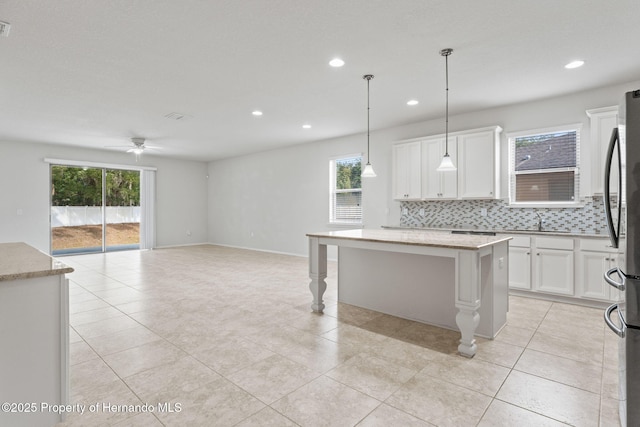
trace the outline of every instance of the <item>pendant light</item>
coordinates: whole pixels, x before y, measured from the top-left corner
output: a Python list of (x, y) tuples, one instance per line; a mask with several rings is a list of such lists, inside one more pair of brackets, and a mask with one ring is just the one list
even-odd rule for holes
[(370, 80), (374, 78), (374, 75), (368, 74), (363, 76), (363, 79), (367, 80), (367, 162), (365, 166), (364, 170), (361, 175), (363, 177), (375, 177), (377, 176), (373, 169), (372, 165), (370, 163), (370, 130), (369, 109), (370, 111), (369, 102), (369, 86)]
[(456, 171), (456, 167), (453, 162), (448, 152), (448, 104), (449, 106), (448, 93), (449, 89), (448, 84), (448, 57), (453, 51), (452, 49), (448, 48), (440, 50), (440, 55), (445, 57), (446, 81), (446, 96), (445, 137), (445, 153), (439, 166), (436, 170), (440, 172), (452, 171)]

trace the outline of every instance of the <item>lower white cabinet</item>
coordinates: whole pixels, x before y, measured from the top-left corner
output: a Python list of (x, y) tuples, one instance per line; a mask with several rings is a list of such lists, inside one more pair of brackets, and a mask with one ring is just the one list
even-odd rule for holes
[(546, 249), (536, 248), (535, 265), (535, 289), (543, 292), (573, 296), (574, 294), (574, 255), (573, 250), (553, 249)]
[(610, 248), (607, 241), (591, 241), (586, 239), (582, 239), (579, 260), (577, 287), (577, 294), (582, 298), (611, 301), (618, 301), (620, 297), (620, 292), (605, 282), (603, 278), (605, 272), (614, 267), (624, 265), (624, 255), (618, 252), (617, 249)]
[(531, 290), (531, 257), (530, 238), (527, 236), (514, 236), (510, 242), (509, 249), (509, 287), (513, 289)]
[(609, 240), (605, 237), (582, 238), (571, 236), (553, 236), (537, 234), (526, 235), (514, 234), (509, 246), (509, 286), (512, 290), (529, 292), (533, 294), (566, 297), (570, 297), (576, 300), (605, 302), (618, 301), (620, 297), (620, 292), (606, 283), (604, 279), (604, 273), (614, 267), (624, 265), (624, 254), (617, 249), (610, 247)]

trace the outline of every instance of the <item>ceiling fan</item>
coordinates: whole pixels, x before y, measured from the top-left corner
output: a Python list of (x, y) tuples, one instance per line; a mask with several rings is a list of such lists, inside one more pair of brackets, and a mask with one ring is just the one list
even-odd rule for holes
[(126, 146), (108, 146), (105, 148), (128, 148), (126, 152), (135, 154), (136, 158), (143, 153), (146, 149), (160, 149), (160, 147), (145, 145), (146, 138), (136, 137), (132, 137), (131, 140), (133, 146), (130, 145)]

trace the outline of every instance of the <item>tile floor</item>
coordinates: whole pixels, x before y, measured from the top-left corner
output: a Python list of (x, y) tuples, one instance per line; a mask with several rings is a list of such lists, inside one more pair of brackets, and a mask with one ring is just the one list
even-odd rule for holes
[(512, 296), (507, 325), (495, 340), (480, 340), (478, 354), (472, 360), (456, 355), (458, 333), (346, 305), (336, 303), (336, 265), (330, 262), (325, 315), (311, 314), (307, 259), (303, 258), (205, 245), (201, 246), (68, 257), (62, 260), (77, 269), (71, 276), (71, 402), (100, 405), (97, 412), (71, 415), (63, 425), (176, 426), (502, 426), (617, 426), (617, 337), (605, 328), (601, 310)]

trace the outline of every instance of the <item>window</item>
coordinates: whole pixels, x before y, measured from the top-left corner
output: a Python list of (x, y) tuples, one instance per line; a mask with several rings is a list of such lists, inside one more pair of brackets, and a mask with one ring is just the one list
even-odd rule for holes
[(362, 158), (361, 154), (335, 158), (330, 160), (330, 223), (335, 223), (358, 224), (362, 223), (362, 195), (361, 180)]
[(579, 160), (580, 126), (570, 126), (539, 131), (532, 131), (509, 135), (510, 161), (510, 195), (512, 204), (542, 204), (546, 205), (576, 203), (579, 198)]

